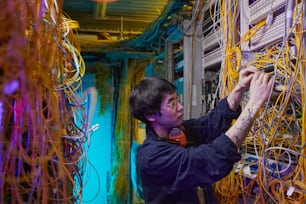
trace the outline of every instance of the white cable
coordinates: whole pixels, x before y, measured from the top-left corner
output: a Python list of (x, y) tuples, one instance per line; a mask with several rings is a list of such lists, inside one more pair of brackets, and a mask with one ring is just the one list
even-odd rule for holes
[[(273, 149), (281, 149), (286, 151), (284, 152), (288, 155), (288, 159), (289, 161), (286, 167), (286, 168), (279, 170), (274, 169), (274, 170), (269, 169), (266, 165), (264, 165), (266, 170), (271, 173), (277, 173), (281, 174), (285, 172), (291, 167), (292, 161), (290, 154), (287, 148), (279, 147), (269, 147), (271, 148), (267, 148), (265, 151), (265, 152), (269, 151)], [(275, 160), (277, 163), (278, 165), (278, 161)], [(263, 160), (264, 162), (266, 161), (264, 160)]]

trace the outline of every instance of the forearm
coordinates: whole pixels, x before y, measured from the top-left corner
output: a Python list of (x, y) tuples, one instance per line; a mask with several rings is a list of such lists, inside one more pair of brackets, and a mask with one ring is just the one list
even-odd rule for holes
[(238, 86), (236, 86), (228, 96), (227, 99), (228, 104), (231, 110), (236, 111), (239, 106), (243, 95), (245, 91), (245, 89)]
[[(273, 79), (267, 74), (263, 72), (255, 72), (253, 76), (252, 80), (250, 84), (250, 89), (249, 100), (247, 104), (235, 123), (226, 133), (226, 134), (233, 142), (238, 147), (240, 147), (246, 137), (247, 137), (248, 133), (252, 126), (257, 116), (260, 109), (264, 104), (267, 100), (269, 96), (273, 86)], [(239, 98), (239, 103), (244, 92), (243, 88), (239, 88), (237, 85), (238, 88), (231, 93), (234, 95), (229, 96), (229, 107), (231, 103), (234, 109), (237, 104)], [(241, 87), (246, 87), (245, 85)]]
[(240, 147), (247, 136), (258, 114), (260, 107), (255, 106), (248, 104), (246, 106), (238, 118), (235, 122), (233, 126), (226, 132), (226, 134), (233, 142), (237, 147)]

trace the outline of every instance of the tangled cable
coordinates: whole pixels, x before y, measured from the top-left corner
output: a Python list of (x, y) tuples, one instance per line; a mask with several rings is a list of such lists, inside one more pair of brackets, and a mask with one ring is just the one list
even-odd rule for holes
[(84, 62), (78, 50), (79, 48), (72, 30), (78, 28), (78, 24), (61, 13), (62, 1), (51, 0), (17, 1), (5, 0), (0, 2), (0, 19), (2, 30), (0, 37), (0, 125), (0, 203), (79, 203), (82, 199), (81, 195), (83, 183), (82, 179), (83, 169), (86, 164), (86, 152), (90, 143), (90, 135), (97, 126), (90, 127), (92, 114), (91, 112), (95, 105), (96, 95), (94, 90), (82, 91), (81, 87), (82, 77), (85, 72)]
[[(238, 24), (244, 16), (240, 6), (241, 1), (212, 1), (210, 9), (211, 19), (217, 19), (216, 4), (220, 9), (220, 27), (222, 35), (222, 41), (220, 45), (223, 55), (223, 59), (220, 72), (219, 85), (215, 94), (222, 97), (226, 96), (235, 86), (242, 66), (252, 65), (263, 71), (270, 73), (274, 79), (274, 88), (266, 105), (262, 110), (241, 150), (243, 158), (228, 176), (215, 184), (215, 189), (219, 203), (237, 203), (241, 200), (245, 203), (306, 203), (306, 197), (306, 155), (305, 151), (306, 143), (306, 106), (306, 102), (305, 35), (305, 1), (299, 2), (295, 0), (295, 6), (291, 15), (292, 19), (290, 26), (286, 27), (286, 31), (279, 40), (247, 53), (248, 59), (245, 64), (241, 64), (246, 51), (241, 51), (241, 44), (249, 41), (262, 28), (271, 22), (271, 15), (268, 20), (262, 20), (257, 24), (241, 35)], [(274, 1), (266, 4), (271, 7)], [(242, 106), (246, 103), (244, 99)], [(246, 93), (245, 100), (248, 97)]]

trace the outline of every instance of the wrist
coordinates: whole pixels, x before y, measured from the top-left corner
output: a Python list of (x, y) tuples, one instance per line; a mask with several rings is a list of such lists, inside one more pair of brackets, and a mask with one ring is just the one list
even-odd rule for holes
[(261, 109), (262, 105), (256, 101), (252, 102), (254, 101), (248, 101), (245, 107), (243, 108), (247, 110), (252, 110), (250, 111), (254, 114), (252, 115), (256, 115), (259, 111)]
[(242, 97), (244, 93), (244, 89), (240, 86), (236, 85), (238, 86), (235, 86), (231, 93), (227, 98), (228, 104), (231, 110), (236, 111), (238, 108), (240, 104), (241, 100)]
[(235, 88), (236, 90), (236, 91), (240, 92), (244, 92), (249, 88), (244, 86), (239, 83), (235, 86), (234, 90)]

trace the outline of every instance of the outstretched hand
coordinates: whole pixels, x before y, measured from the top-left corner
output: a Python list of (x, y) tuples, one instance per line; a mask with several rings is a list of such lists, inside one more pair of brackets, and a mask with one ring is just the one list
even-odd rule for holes
[(247, 104), (234, 124), (231, 128), (229, 128), (226, 134), (233, 142), (239, 148), (242, 144), (253, 124), (253, 123), (257, 116), (260, 109), (263, 105), (268, 99), (273, 87), (273, 78), (271, 78), (269, 74), (262, 72), (258, 71), (255, 67), (249, 67), (241, 70), (240, 74), (240, 78), (238, 84), (239, 87), (232, 92), (228, 97), (228, 102), (231, 109), (233, 110), (234, 105), (237, 104), (237, 99), (241, 99), (241, 92), (236, 90), (242, 89), (246, 90), (247, 87), (249, 87), (249, 99)]
[(249, 88), (250, 84), (250, 83), (255, 72), (259, 72), (258, 71), (254, 66), (249, 66), (249, 67), (242, 69), (239, 74), (239, 78), (238, 83), (234, 88), (227, 98), (228, 103), (231, 110), (236, 111), (239, 106), (240, 103), (244, 92)]
[(252, 66), (249, 66), (245, 68), (240, 71), (239, 76), (238, 85), (241, 89), (246, 90), (250, 85), (250, 83), (255, 72), (258, 72), (258, 69), (256, 67)]
[(271, 78), (269, 74), (263, 72), (257, 71), (259, 72), (254, 73), (252, 80), (250, 84), (250, 92), (249, 103), (250, 103), (257, 106), (261, 106), (263, 105), (265, 101), (267, 101), (272, 90), (273, 84), (273, 78)]

